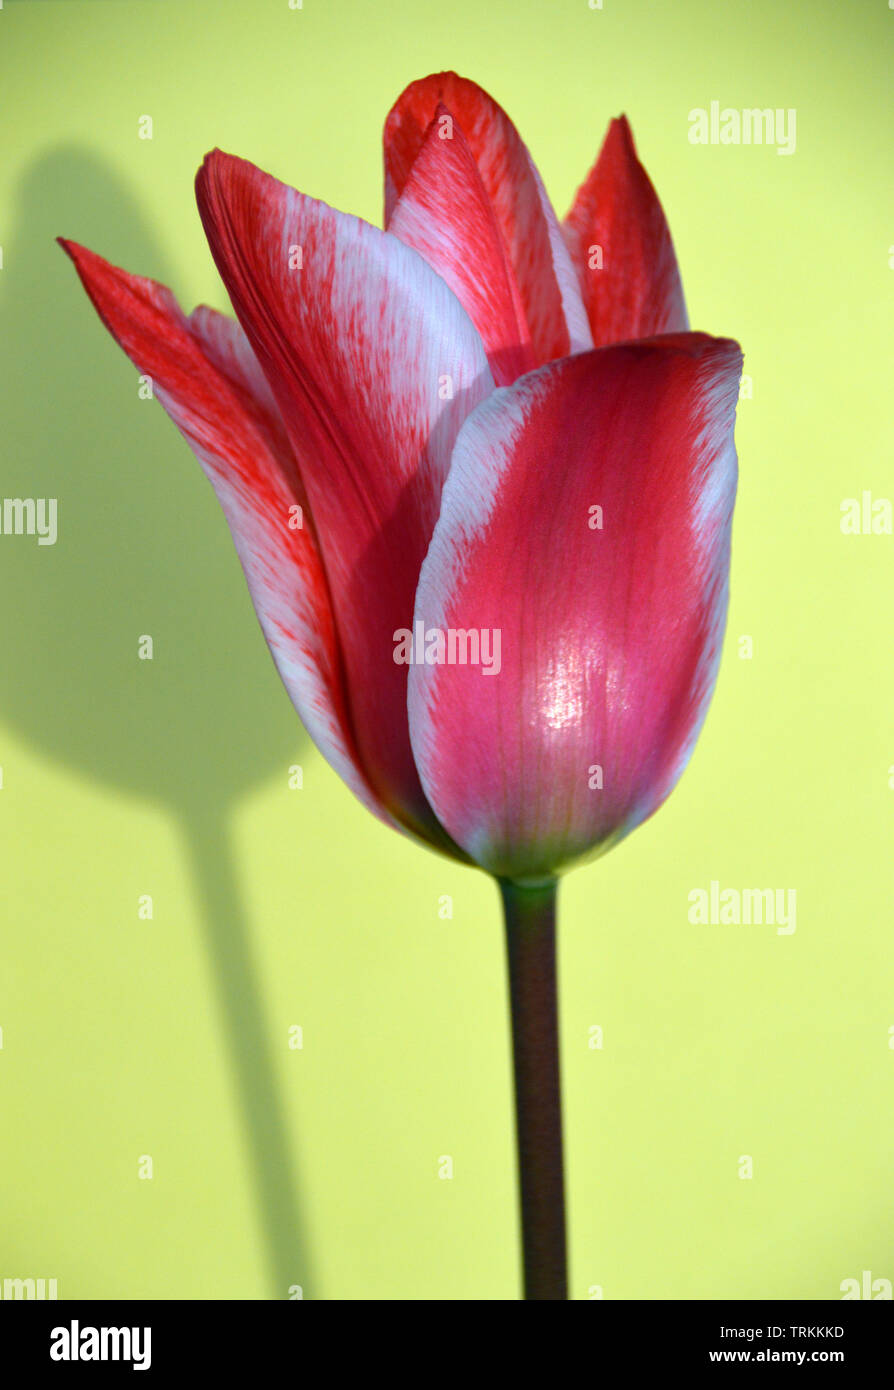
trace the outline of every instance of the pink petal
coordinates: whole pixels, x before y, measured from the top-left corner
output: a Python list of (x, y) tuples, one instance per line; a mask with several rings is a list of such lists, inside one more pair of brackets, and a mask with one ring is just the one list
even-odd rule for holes
[(495, 394), (470, 417), (457, 442), (439, 521), (420, 579), (415, 616), (427, 629), (501, 631), (500, 670), (487, 675), (481, 665), (414, 665), (410, 682), (410, 733), (425, 791), (444, 826), (477, 862), (499, 876), (531, 881), (547, 878), (585, 854), (607, 848), (657, 808), (684, 770), (715, 682), (726, 609), (730, 526), (736, 479), (733, 425), (741, 354), (737, 344), (693, 333), (602, 349), (546, 366)]
[(197, 178), (197, 198), (209, 242), (237, 314), (274, 393), (301, 465), (326, 571), (345, 670), (349, 716), (363, 766), (379, 798), (410, 831), (450, 848), (422, 792), (411, 751), (406, 710), (407, 668), (394, 662), (394, 632), (410, 627), (419, 570), (439, 512), (441, 492), (456, 435), (468, 412), (494, 388), (480, 336), (454, 296), (419, 255), (392, 236), (301, 194), (242, 161), (216, 151), (207, 158)]
[[(223, 507), (264, 635), (287, 691), (320, 752), (371, 811), (393, 823), (372, 790), (359, 761), (347, 714), (340, 657), (325, 576), (295, 459), (270, 392), (238, 325), (205, 307), (185, 318), (169, 290), (153, 281), (128, 274), (78, 244), (60, 239), (103, 323), (141, 373), (151, 377), (154, 393), (192, 448)], [(303, 527), (289, 527), (290, 507), (303, 508)]]
[[(643, 337), (686, 331), (689, 325), (677, 262), (665, 215), (648, 175), (638, 159), (628, 121), (624, 116), (611, 122), (598, 159), (580, 189), (564, 225), (566, 240), (579, 273), (594, 343), (598, 346)], [(596, 248), (601, 248), (602, 265), (599, 269)]]
[(420, 253), (454, 292), (481, 334), (495, 382), (506, 385), (537, 365), (518, 287), (507, 259), (505, 243), (471, 151), (461, 129), (444, 106), (439, 106), (389, 222), (389, 231)]
[(503, 236), (523, 304), (537, 362), (544, 362), (591, 347), (592, 343), (576, 272), (563, 241), (562, 232), (531, 157), (508, 116), (482, 88), (452, 72), (444, 72), (416, 81), (405, 90), (387, 117), (384, 133), (386, 226), (391, 218), (440, 104), (455, 117), (465, 136)]

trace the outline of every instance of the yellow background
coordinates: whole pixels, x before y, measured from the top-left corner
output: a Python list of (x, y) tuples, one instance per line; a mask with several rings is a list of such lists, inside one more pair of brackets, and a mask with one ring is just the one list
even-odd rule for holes
[[(54, 236), (75, 237), (119, 264), (170, 283), (183, 303), (226, 304), (195, 211), (191, 180), (205, 150), (219, 144), (341, 208), (380, 221), (380, 124), (405, 83), (450, 66), (487, 86), (516, 119), (563, 214), (613, 115), (625, 110), (671, 222), (694, 327), (741, 339), (754, 392), (739, 408), (740, 495), (735, 526), (730, 627), (717, 695), (688, 773), (660, 813), (604, 860), (569, 877), (561, 893), (561, 993), (573, 1297), (628, 1298), (836, 1298), (846, 1277), (893, 1277), (894, 1094), (892, 904), (891, 537), (841, 535), (841, 501), (892, 495), (890, 79), (894, 14), (886, 4), (607, 0), (598, 12), (581, 0), (391, 0), (188, 0), (7, 0), (0, 13), (0, 159), (2, 495), (59, 498), (58, 544), (0, 536), (0, 819), (3, 917), (0, 964), (0, 1277), (57, 1277), (60, 1297), (287, 1298), (290, 1285), (323, 1298), (507, 1298), (519, 1292), (508, 1041), (498, 896), (486, 878), (422, 851), (373, 821), (310, 747), (269, 661), (216, 499), (159, 406), (138, 399), (135, 372), (98, 322)], [(690, 146), (687, 113), (716, 99), (724, 106), (797, 108), (797, 149)], [(796, 888), (798, 930), (689, 924), (688, 893), (716, 879), (725, 887)], [(136, 660), (142, 633), (154, 636), (154, 661)], [(138, 895), (153, 895), (154, 920), (138, 920)], [(288, 790), (288, 768), (304, 765), (304, 790)], [(453, 921), (438, 918), (441, 894), (454, 896)], [(453, 1157), (454, 1179), (438, 1179), (439, 1156)], [(303, 1026), (304, 1050), (288, 1049), (291, 1025)], [(738, 658), (739, 635), (753, 636), (753, 659)], [(139, 1156), (153, 1157), (154, 1178), (138, 1179)], [(604, 1028), (603, 1050), (587, 1046), (591, 1024)], [(754, 1156), (753, 1179), (737, 1176), (743, 1154)], [(155, 138), (136, 138), (147, 113)]]

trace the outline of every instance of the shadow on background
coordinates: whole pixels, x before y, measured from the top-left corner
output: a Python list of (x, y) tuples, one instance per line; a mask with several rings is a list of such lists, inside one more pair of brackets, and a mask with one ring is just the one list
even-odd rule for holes
[[(137, 374), (100, 323), (55, 236), (71, 236), (129, 270), (170, 283), (142, 214), (116, 176), (86, 150), (71, 147), (50, 153), (32, 167), (22, 182), (16, 229), (7, 229), (0, 294), (5, 350), (0, 389), (5, 450), (1, 496), (58, 498), (57, 545), (39, 547), (34, 537), (19, 536), (0, 543), (0, 581), (5, 599), (0, 612), (0, 712), (41, 753), (122, 792), (163, 805), (179, 821), (189, 849), (237, 1095), (247, 1136), (270, 1263), (271, 1293), (280, 1299), (298, 1282), (307, 1296), (311, 1282), (294, 1181), (295, 1173), (266, 1030), (261, 993), (233, 870), (232, 813), (241, 796), (276, 770), (284, 776), (306, 734), (277, 678), (264, 680), (266, 653), (221, 511), (191, 454), (157, 402), (138, 400)], [(154, 660), (137, 660), (138, 638), (153, 636)]]

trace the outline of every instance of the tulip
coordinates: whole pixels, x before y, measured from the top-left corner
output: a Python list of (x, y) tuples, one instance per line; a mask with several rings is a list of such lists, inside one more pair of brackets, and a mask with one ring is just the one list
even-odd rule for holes
[[(197, 173), (198, 209), (237, 321), (203, 307), (185, 317), (165, 287), (123, 272), (74, 242), (63, 242), (103, 322), (143, 374), (193, 450), (222, 503), (261, 626), (284, 684), (318, 749), (370, 810), (394, 828), (498, 879), (507, 921), (526, 1297), (567, 1297), (555, 971), (555, 885), (562, 870), (609, 849), (661, 805), (686, 766), (714, 687), (725, 621), (736, 466), (733, 429), (741, 355), (737, 343), (689, 331), (677, 262), (661, 205), (637, 156), (627, 119), (615, 120), (563, 226), (558, 223), (531, 157), (505, 112), (477, 85), (446, 72), (411, 84), (385, 121), (386, 231), (297, 192), (242, 160), (214, 150)], [(500, 659), (483, 666), (479, 651), (487, 633)]]

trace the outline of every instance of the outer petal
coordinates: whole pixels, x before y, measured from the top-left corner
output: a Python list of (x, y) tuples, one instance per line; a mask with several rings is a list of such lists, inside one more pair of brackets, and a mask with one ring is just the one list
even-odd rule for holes
[(481, 334), (495, 382), (506, 385), (537, 365), (519, 290), (508, 262), (505, 243), (472, 153), (461, 129), (444, 106), (440, 104), (392, 215), (388, 230), (419, 252), (454, 292)]
[(249, 164), (216, 151), (207, 158), (196, 180), (199, 207), (213, 252), (237, 314), (277, 399), (291, 441), (298, 454), (323, 557), (345, 669), (350, 720), (363, 766), (380, 800), (414, 833), (451, 848), (423, 795), (410, 748), (406, 709), (407, 667), (395, 663), (395, 632), (411, 625), (416, 582), (440, 507), (440, 494), (456, 435), (468, 412), (494, 388), (480, 337), (456, 298), (419, 255), (392, 236), (292, 190)]
[[(677, 262), (665, 215), (648, 175), (638, 159), (627, 118), (612, 120), (598, 158), (579, 191), (564, 225), (566, 240), (579, 273), (594, 343), (599, 346), (631, 339), (687, 330), (689, 326)], [(590, 267), (592, 247), (601, 247), (603, 265)]]
[(500, 667), (443, 664), (413, 667), (410, 685), (410, 733), (424, 787), (443, 824), (477, 862), (499, 876), (527, 880), (545, 879), (588, 852), (605, 849), (654, 811), (675, 784), (690, 754), (714, 685), (726, 610), (729, 538), (737, 469), (732, 433), (741, 355), (737, 344), (694, 333), (603, 349), (547, 366), (496, 393), (471, 416), (457, 442), (440, 518), (420, 579), (415, 617), (429, 629), (500, 630)]
[(444, 72), (416, 81), (405, 90), (387, 117), (384, 133), (385, 161), (385, 218), (388, 225), (440, 103), (455, 116), (470, 147), (502, 233), (522, 299), (537, 361), (544, 362), (591, 347), (592, 342), (575, 269), (563, 241), (561, 230), (531, 156), (508, 116), (482, 88), (452, 72)]
[[(371, 789), (360, 764), (347, 715), (340, 660), (327, 585), (295, 459), (271, 395), (238, 325), (205, 307), (186, 319), (168, 290), (155, 282), (128, 274), (76, 243), (61, 240), (105, 326), (138, 368), (152, 378), (154, 392), (195, 453), (223, 507), (262, 628), (287, 691), (318, 749), (367, 806), (393, 824)], [(289, 527), (292, 506), (303, 507), (303, 527)]]

